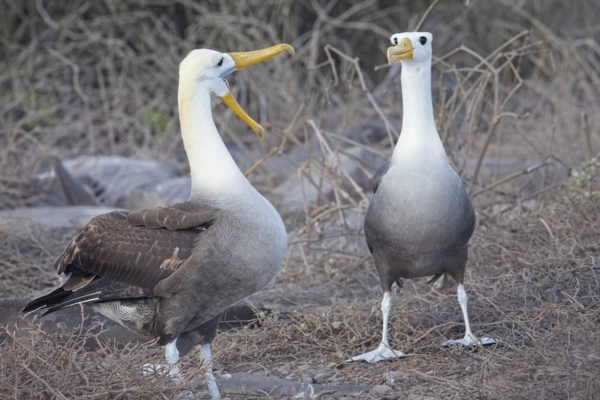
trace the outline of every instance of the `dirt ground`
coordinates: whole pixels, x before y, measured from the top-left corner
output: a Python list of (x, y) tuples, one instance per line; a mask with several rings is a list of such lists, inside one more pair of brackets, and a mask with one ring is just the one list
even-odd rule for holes
[[(247, 300), (259, 315), (256, 323), (222, 331), (213, 342), (214, 370), (224, 399), (596, 399), (600, 390), (600, 287), (598, 257), (600, 253), (600, 117), (596, 116), (600, 97), (598, 6), (585, 1), (519, 2), (436, 2), (428, 14), (424, 2), (247, 2), (236, 8), (227, 2), (118, 4), (101, 0), (49, 5), (37, 1), (2, 3), (0, 86), (0, 213), (47, 205), (48, 194), (34, 183), (34, 176), (45, 171), (49, 157), (114, 155), (168, 163), (184, 177), (188, 168), (179, 137), (176, 104), (177, 62), (193, 47), (209, 47), (228, 51), (251, 50), (286, 40), (296, 48), (296, 59), (277, 58), (263, 68), (247, 69), (229, 81), (242, 107), (267, 127), (267, 138), (261, 143), (221, 105), (214, 106), (216, 124), (240, 167), (283, 216), (290, 236), (284, 267), (269, 286)], [(434, 32), (433, 92), (437, 126), (452, 163), (463, 179), (478, 213), (465, 282), (473, 333), (497, 339), (496, 345), (473, 349), (439, 346), (443, 341), (462, 337), (465, 329), (455, 291), (443, 293), (423, 279), (409, 280), (394, 292), (389, 334), (392, 347), (406, 353), (408, 357), (375, 364), (342, 362), (377, 346), (381, 338), (380, 284), (364, 240), (362, 221), (369, 200), (370, 179), (401, 130), (402, 112), (398, 68), (373, 68), (384, 63), (388, 34), (418, 28), (424, 15), (422, 29)], [(142, 365), (162, 362), (162, 349), (150, 343), (131, 342), (95, 315), (75, 309), (54, 333), (18, 318), (18, 304), (61, 283), (50, 265), (77, 231), (76, 226), (50, 227), (36, 222), (26, 224), (3, 221), (0, 230), (0, 324), (12, 322), (0, 345), (0, 399), (138, 399), (206, 397), (198, 351), (182, 360), (183, 382), (158, 374), (143, 375)]]
[[(240, 384), (222, 384), (225, 398), (286, 398), (286, 393), (299, 394), (299, 388), (289, 383), (313, 384), (323, 398), (399, 398), (403, 399), (472, 398), (498, 399), (513, 398), (594, 398), (598, 388), (598, 309), (600, 302), (597, 256), (598, 248), (596, 217), (599, 211), (600, 180), (596, 174), (585, 189), (593, 192), (591, 198), (569, 189), (570, 180), (556, 194), (563, 199), (540, 211), (526, 211), (520, 216), (481, 217), (472, 243), (467, 284), (474, 333), (499, 339), (497, 345), (476, 349), (442, 348), (439, 343), (464, 334), (460, 311), (455, 293), (443, 294), (428, 286), (424, 279), (409, 281), (395, 293), (389, 342), (409, 355), (405, 358), (376, 364), (342, 364), (343, 360), (376, 346), (380, 340), (381, 316), (379, 311), (380, 289), (369, 257), (328, 257), (322, 266), (290, 262), (267, 289), (249, 299), (253, 303), (276, 311), (260, 318), (260, 326), (235, 329), (221, 333), (213, 343), (216, 375), (247, 373)], [(159, 361), (162, 354), (155, 346), (139, 345), (118, 349), (111, 345), (93, 353), (82, 348), (82, 337), (64, 338), (40, 333), (2, 345), (2, 394), (8, 398), (72, 398), (76, 393), (79, 398), (145, 398), (161, 392), (168, 398), (181, 390), (166, 379), (147, 379), (140, 374), (139, 366), (149, 360)], [(24, 237), (3, 234), (3, 292), (15, 298), (56, 283), (56, 278), (48, 267), (53, 256), (74, 232), (37, 232)], [(183, 363), (192, 387), (198, 370), (198, 357), (195, 353)], [(100, 388), (92, 388), (95, 379), (102, 380)]]

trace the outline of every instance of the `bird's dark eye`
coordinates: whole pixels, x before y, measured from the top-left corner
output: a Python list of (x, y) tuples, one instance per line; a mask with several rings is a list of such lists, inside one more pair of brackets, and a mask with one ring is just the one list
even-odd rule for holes
[(427, 38), (425, 36), (421, 36), (419, 40), (422, 45), (425, 45), (427, 42)]
[(396, 37), (395, 36), (394, 41), (395, 45), (399, 44), (398, 43), (398, 38)]
[(224, 58), (222, 57), (218, 63), (217, 66), (220, 66), (218, 67), (222, 66)]

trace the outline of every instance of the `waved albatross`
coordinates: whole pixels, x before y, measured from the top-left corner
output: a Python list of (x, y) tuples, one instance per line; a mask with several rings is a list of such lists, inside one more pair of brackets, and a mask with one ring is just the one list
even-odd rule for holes
[[(212, 371), (210, 347), (223, 311), (229, 306), (261, 289), (270, 282), (282, 265), (287, 243), (286, 229), (277, 211), (246, 179), (227, 150), (214, 124), (211, 108), (211, 93), (221, 97), (226, 104), (262, 138), (265, 130), (244, 112), (231, 95), (225, 76), (248, 65), (260, 62), (286, 51), (294, 54), (293, 48), (285, 43), (262, 50), (237, 53), (222, 53), (206, 49), (194, 50), (180, 63), (178, 101), (183, 142), (190, 164), (192, 187), (189, 201), (159, 208), (129, 212), (114, 212), (98, 216), (89, 222), (71, 242), (54, 263), (54, 270), (69, 277), (60, 288), (27, 304), (23, 313), (43, 308), (47, 314), (75, 304), (85, 303), (100, 313), (137, 333), (159, 339), (158, 344), (166, 344), (165, 356), (168, 363), (173, 364), (197, 345), (201, 343), (201, 357), (208, 365), (206, 379), (211, 396), (218, 399), (219, 393)], [(172, 367), (171, 374), (177, 375), (177, 367)]]
[(367, 243), (379, 275), (384, 295), (381, 305), (383, 316), (383, 332), (381, 344), (377, 349), (354, 357), (347, 361), (363, 360), (371, 363), (405, 355), (401, 352), (390, 349), (388, 341), (388, 320), (391, 309), (391, 287), (396, 282), (400, 287), (402, 278), (406, 279), (433, 275), (430, 283), (443, 276), (443, 287), (451, 286), (450, 276), (458, 285), (458, 299), (464, 316), (466, 333), (463, 339), (446, 341), (444, 345), (459, 343), (466, 346), (477, 343), (490, 344), (495, 342), (490, 338), (477, 339), (471, 331), (467, 311), (467, 297), (463, 284), (467, 255), (468, 242), (475, 228), (475, 215), (468, 195), (459, 177), (450, 165), (435, 125), (431, 96), (431, 83), (432, 37), (430, 33), (413, 32), (395, 34), (390, 38), (393, 45), (387, 52), (389, 64), (402, 60), (401, 82), (404, 112), (402, 130), (391, 159), (375, 173), (373, 185), (373, 196), (366, 215), (364, 226)]

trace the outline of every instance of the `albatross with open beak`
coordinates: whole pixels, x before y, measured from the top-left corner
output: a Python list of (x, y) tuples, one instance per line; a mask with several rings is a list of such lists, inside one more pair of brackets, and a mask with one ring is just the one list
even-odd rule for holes
[(57, 274), (66, 274), (66, 282), (56, 290), (29, 303), (22, 312), (45, 309), (44, 315), (81, 302), (139, 334), (159, 338), (159, 344), (166, 344), (165, 356), (168, 363), (172, 364), (200, 343), (202, 360), (208, 363), (206, 379), (211, 396), (218, 399), (219, 393), (212, 371), (210, 347), (223, 311), (229, 306), (258, 291), (270, 282), (282, 265), (287, 243), (286, 229), (277, 211), (246, 179), (227, 150), (214, 124), (211, 109), (211, 93), (217, 95), (262, 139), (265, 130), (243, 111), (232, 96), (224, 76), (287, 51), (294, 54), (293, 48), (285, 43), (255, 52), (223, 53), (206, 49), (192, 50), (180, 65), (178, 99), (183, 142), (190, 164), (192, 187), (189, 201), (159, 208), (129, 212), (114, 212), (96, 217), (83, 228), (53, 264)]

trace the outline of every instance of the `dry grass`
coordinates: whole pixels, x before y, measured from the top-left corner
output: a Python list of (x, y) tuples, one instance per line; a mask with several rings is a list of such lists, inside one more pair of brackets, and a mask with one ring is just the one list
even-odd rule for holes
[[(178, 129), (176, 102), (177, 64), (190, 49), (202, 46), (231, 51), (256, 49), (286, 40), (298, 50), (295, 61), (283, 56), (233, 76), (229, 81), (241, 106), (270, 128), (267, 140), (257, 144), (236, 119), (221, 104), (215, 108), (215, 119), (224, 139), (236, 148), (243, 170), (259, 161), (248, 177), (283, 212), (292, 238), (284, 268), (272, 284), (252, 300), (293, 313), (282, 319), (278, 314), (264, 317), (261, 328), (233, 330), (220, 334), (214, 342), (217, 373), (245, 371), (301, 382), (344, 384), (386, 384), (395, 390), (388, 398), (541, 398), (594, 398), (598, 389), (598, 310), (600, 303), (598, 272), (600, 195), (600, 165), (593, 158), (600, 149), (600, 105), (598, 5), (587, 1), (471, 1), (468, 8), (459, 2), (439, 1), (421, 26), (434, 33), (433, 89), (437, 124), (451, 161), (463, 178), (473, 198), (479, 217), (466, 278), (475, 333), (502, 339), (501, 346), (470, 351), (437, 347), (445, 339), (462, 335), (461, 313), (454, 295), (429, 289), (424, 280), (409, 281), (395, 294), (390, 342), (410, 356), (391, 363), (338, 365), (341, 360), (375, 346), (380, 339), (379, 284), (362, 235), (362, 219), (368, 203), (368, 182), (378, 161), (387, 157), (400, 130), (402, 114), (398, 67), (372, 69), (383, 63), (388, 34), (416, 28), (427, 6), (421, 2), (356, 1), (212, 2), (54, 2), (1, 0), (0, 29), (0, 209), (32, 204), (36, 199), (25, 194), (29, 178), (45, 156), (71, 157), (82, 154), (118, 154), (185, 164)], [(59, 338), (34, 330), (32, 335), (2, 344), (1, 398), (173, 398), (178, 390), (193, 389), (191, 379), (176, 387), (168, 378), (141, 376), (139, 365), (161, 358), (146, 346), (106, 347), (94, 353), (83, 350), (85, 332)], [(25, 234), (0, 236), (0, 287), (4, 297), (22, 296), (54, 286), (57, 280), (48, 266), (73, 233), (36, 230)], [(301, 195), (296, 213), (287, 209), (285, 196), (275, 190), (295, 175)], [(190, 377), (197, 373), (197, 354), (184, 360)], [(236, 393), (231, 398), (269, 398), (269, 394)], [(373, 392), (363, 398), (386, 397)], [(278, 174), (273, 165), (286, 165)]]
[[(176, 384), (166, 375), (155, 374), (146, 378), (142, 373), (142, 366), (146, 363), (160, 363), (162, 353), (151, 353), (143, 346), (128, 346), (119, 349), (108, 344), (94, 353), (85, 349), (85, 341), (98, 334), (84, 331), (62, 337), (48, 334), (34, 327), (32, 333), (28, 338), (13, 336), (14, 342), (3, 346), (2, 374), (3, 378), (2, 398), (49, 399), (68, 399), (153, 398), (158, 392), (163, 399), (175, 398), (180, 391), (191, 390), (193, 385), (188, 378), (180, 384)], [(192, 360), (185, 360), (186, 368), (198, 369), (186, 364)]]

